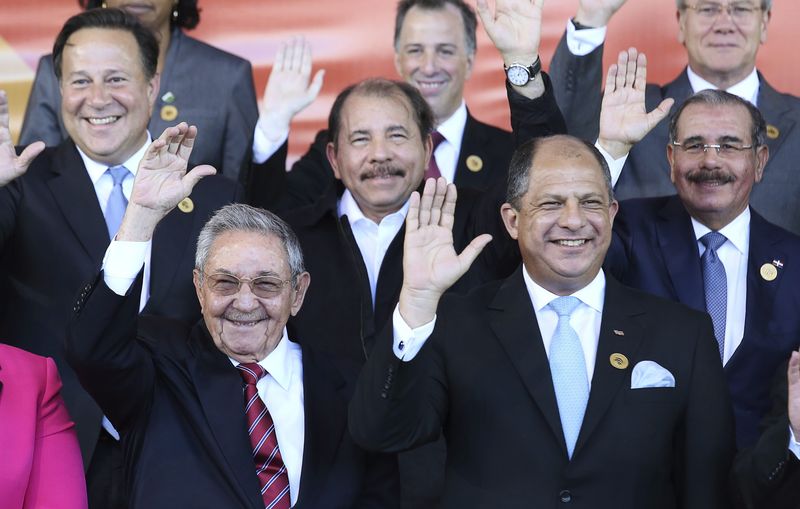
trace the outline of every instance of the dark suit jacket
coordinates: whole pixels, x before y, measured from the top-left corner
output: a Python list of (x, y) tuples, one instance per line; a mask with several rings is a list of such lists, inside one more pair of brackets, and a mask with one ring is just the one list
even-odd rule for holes
[[(158, 94), (149, 127), (152, 136), (157, 137), (168, 127), (183, 121), (198, 127), (198, 135), (189, 161), (190, 167), (209, 163), (224, 175), (236, 180), (250, 165), (253, 135), (258, 115), (251, 65), (248, 61), (188, 36), (176, 27), (172, 32)], [(26, 110), (20, 137), (20, 144), (26, 145), (42, 139), (48, 146), (56, 146), (68, 137), (62, 121), (60, 108), (61, 96), (58, 82), (54, 73), (52, 55), (45, 55), (40, 60)], [(161, 118), (161, 110), (167, 103), (177, 108), (177, 118), (168, 121)], [(175, 100), (170, 103), (163, 98), (170, 91)]]
[[(800, 114), (800, 98), (776, 91), (759, 72), (760, 88), (758, 98), (758, 106), (768, 126), (776, 127), (777, 137), (767, 137), (770, 156), (762, 181), (754, 187), (750, 203), (770, 221), (800, 235), (800, 201), (795, 198), (800, 195), (800, 180), (796, 176), (797, 161), (800, 156)], [(566, 35), (557, 48), (550, 69), (558, 103), (564, 113), (570, 133), (592, 142), (597, 139), (603, 78), (602, 59), (603, 45), (585, 57), (572, 56), (566, 45)], [(664, 119), (645, 138), (635, 145), (629, 155), (615, 189), (618, 199), (660, 196), (676, 194), (669, 177), (670, 172), (665, 153), (669, 141), (668, 130), (669, 119)], [(646, 109), (651, 111), (665, 98), (673, 98), (676, 102), (672, 109), (673, 113), (693, 93), (685, 70), (672, 82), (664, 86), (649, 83), (646, 88)]]
[(761, 424), (762, 432), (756, 444), (752, 447), (739, 451), (736, 458), (731, 479), (736, 509), (800, 509), (800, 460), (791, 452), (786, 449), (790, 439), (787, 409), (788, 392), (787, 387), (787, 362), (784, 362), (776, 371), (772, 384), (770, 395), (772, 402), (772, 408)]
[[(217, 349), (202, 321), (191, 328), (184, 323), (145, 315), (136, 323), (140, 283), (136, 283), (126, 298), (118, 296), (105, 285), (101, 274), (78, 300), (67, 341), (67, 356), (82, 382), (121, 433), (130, 508), (263, 508), (245, 417), (241, 377), (226, 355)], [(373, 508), (398, 507), (396, 460), (391, 456), (371, 456), (353, 444), (346, 426), (346, 409), (356, 373), (337, 370), (330, 361), (308, 348), (302, 348), (305, 422), (305, 439), (299, 497), (295, 509), (368, 507)]]
[[(101, 411), (79, 384), (73, 372), (63, 359), (63, 344), (74, 298), (86, 281), (99, 270), (109, 239), (104, 218), (91, 181), (77, 150), (70, 140), (56, 147), (47, 149), (35, 159), (26, 174), (0, 189), (0, 254), (7, 279), (3, 284), (4, 312), (0, 318), (0, 338), (13, 345), (56, 360), (64, 384), (62, 395), (75, 422), (84, 459), (87, 465), (100, 431)], [(150, 297), (144, 312), (195, 322), (201, 315), (191, 280), (196, 239), (202, 226), (217, 208), (236, 200), (239, 187), (227, 179), (217, 176), (204, 178), (195, 188), (191, 196), (195, 207), (189, 214), (174, 209), (161, 223), (155, 232), (151, 257)]]
[[(361, 374), (350, 409), (350, 426), (355, 440), (371, 450), (398, 451), (432, 439), (443, 426), (448, 450), (443, 508), (555, 508), (568, 501), (569, 507), (599, 509), (724, 508), (727, 475), (734, 445), (731, 410), (709, 318), (687, 308), (622, 286), (608, 277), (597, 356), (587, 410), (572, 459), (568, 459), (548, 363), (534, 311), (520, 270), (507, 279), (481, 287), (467, 297), (451, 296), (440, 303), (435, 331), (413, 361), (403, 363), (392, 354), (391, 330), (386, 328)], [(671, 372), (677, 381), (674, 388), (630, 389), (632, 368), (641, 360), (653, 360)], [(626, 369), (617, 369), (608, 361), (612, 353), (623, 353), (630, 362)]]
[[(769, 409), (769, 383), (778, 365), (800, 346), (800, 262), (800, 238), (768, 222), (751, 209), (750, 238), (748, 261), (745, 327), (742, 342), (725, 367), (736, 418), (737, 440), (740, 447), (751, 446), (758, 438), (758, 424)], [(623, 201), (614, 223), (614, 239), (606, 260), (606, 268), (625, 284), (687, 305), (701, 311), (705, 310), (703, 282), (699, 255), (690, 217), (677, 196), (662, 198)], [(775, 281), (765, 281), (758, 272), (763, 264), (772, 264), (774, 259), (783, 264)]]

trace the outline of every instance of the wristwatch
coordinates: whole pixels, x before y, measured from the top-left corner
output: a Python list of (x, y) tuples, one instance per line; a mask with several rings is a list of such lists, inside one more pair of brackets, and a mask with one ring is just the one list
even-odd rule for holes
[(537, 56), (536, 60), (529, 66), (528, 66), (515, 62), (508, 66), (504, 66), (507, 79), (512, 85), (519, 86), (524, 86), (535, 78), (535, 77), (541, 70), (541, 62), (539, 57)]

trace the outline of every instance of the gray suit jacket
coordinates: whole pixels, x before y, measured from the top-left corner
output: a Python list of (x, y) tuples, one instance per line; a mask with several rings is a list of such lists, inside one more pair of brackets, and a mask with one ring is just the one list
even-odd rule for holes
[[(775, 91), (759, 72), (760, 88), (758, 98), (758, 106), (774, 136), (767, 139), (770, 155), (762, 182), (755, 186), (749, 203), (769, 221), (800, 235), (800, 180), (795, 173), (800, 164), (800, 128), (795, 127), (800, 121), (800, 98)], [(584, 57), (574, 56), (569, 50), (564, 35), (551, 62), (550, 73), (557, 101), (565, 117), (569, 133), (594, 143), (598, 135), (601, 97), (603, 45)], [(675, 191), (669, 177), (670, 173), (665, 151), (668, 140), (668, 119), (665, 119), (631, 150), (615, 190), (619, 199), (673, 195)], [(693, 93), (685, 70), (672, 82), (664, 86), (649, 83), (646, 88), (646, 106), (648, 111), (654, 109), (664, 98), (671, 97), (676, 101), (673, 111)]]
[[(258, 113), (251, 66), (248, 61), (192, 38), (175, 28), (167, 54), (159, 90), (149, 127), (151, 136), (158, 137), (165, 128), (183, 121), (198, 127), (198, 136), (189, 162), (190, 166), (201, 164), (211, 164), (224, 175), (237, 180), (240, 173), (247, 169), (251, 158), (252, 140)], [(35, 79), (26, 110), (20, 137), (20, 146), (41, 140), (49, 146), (56, 146), (68, 137), (63, 125), (60, 108), (61, 96), (58, 82), (54, 73), (52, 55), (45, 55), (40, 59)], [(169, 121), (162, 119), (161, 110), (167, 103), (177, 108), (177, 117)], [(163, 98), (169, 91), (175, 99), (170, 104)]]

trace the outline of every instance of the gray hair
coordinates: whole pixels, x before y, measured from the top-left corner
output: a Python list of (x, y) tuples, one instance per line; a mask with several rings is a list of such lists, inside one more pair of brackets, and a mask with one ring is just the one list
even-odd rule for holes
[[(772, 0), (761, 0), (761, 8), (765, 11), (771, 11), (772, 4)], [(676, 0), (676, 7), (680, 10), (686, 7), (686, 0)]]
[[(603, 174), (605, 184), (608, 191), (609, 202), (614, 201), (614, 195), (610, 171), (607, 163), (602, 155), (594, 145), (575, 137), (567, 135), (556, 135), (552, 136), (535, 138), (524, 143), (515, 150), (509, 166), (506, 201), (517, 210), (521, 209), (521, 199), (528, 191), (530, 180), (530, 175), (533, 169), (533, 162), (537, 153), (549, 142), (558, 140), (575, 142), (578, 146), (576, 151), (569, 151), (577, 154), (581, 148), (585, 148), (595, 159)], [(571, 155), (565, 151), (566, 156)]]
[(280, 240), (287, 253), (288, 263), (290, 268), (293, 285), (297, 283), (297, 277), (305, 271), (302, 251), (297, 237), (288, 224), (274, 214), (266, 210), (239, 203), (227, 205), (215, 212), (202, 229), (198, 237), (195, 260), (195, 268), (201, 272), (201, 279), (211, 247), (217, 238), (224, 233), (238, 231), (258, 233), (267, 236), (275, 236)]
[(760, 111), (752, 103), (725, 91), (708, 89), (698, 92), (691, 96), (679, 107), (674, 116), (670, 119), (669, 128), (669, 132), (670, 142), (677, 142), (677, 128), (679, 120), (687, 107), (694, 104), (703, 104), (717, 107), (731, 105), (737, 105), (746, 109), (749, 114), (751, 121), (750, 127), (751, 139), (751, 143), (756, 147), (765, 145), (766, 141), (766, 123)]

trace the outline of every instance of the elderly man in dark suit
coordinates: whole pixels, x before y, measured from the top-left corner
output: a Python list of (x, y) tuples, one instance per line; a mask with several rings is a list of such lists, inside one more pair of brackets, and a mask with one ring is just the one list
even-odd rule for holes
[[(735, 412), (738, 446), (747, 448), (759, 438), (758, 424), (769, 409), (769, 381), (776, 369), (800, 344), (800, 315), (795, 311), (800, 298), (800, 238), (763, 218), (751, 203), (751, 191), (760, 187), (769, 156), (765, 123), (758, 109), (733, 94), (709, 89), (686, 99), (669, 123), (670, 144), (665, 147), (677, 196), (623, 200), (614, 227), (615, 237), (606, 261), (606, 268), (624, 283), (712, 314), (721, 360), (724, 365)], [(600, 144), (623, 153), (648, 131), (643, 88), (645, 77), (639, 57), (620, 62), (609, 70), (601, 122)], [(617, 75), (636, 77), (617, 81)]]
[[(772, 8), (772, 0), (742, 0), (731, 2), (704, 0), (676, 0), (679, 40), (686, 47), (687, 67), (676, 79), (664, 86), (646, 84), (647, 109), (653, 109), (665, 99), (673, 99), (678, 106), (692, 94), (707, 89), (726, 90), (757, 106), (768, 124), (766, 144), (771, 155), (761, 183), (753, 192), (751, 201), (767, 220), (800, 235), (800, 179), (796, 179), (796, 161), (800, 155), (800, 101), (798, 97), (776, 91), (756, 69), (757, 50), (766, 39)], [(594, 143), (597, 137), (601, 98), (603, 42), (606, 24), (626, 0), (581, 0), (576, 16), (568, 24), (567, 32), (557, 49), (550, 67), (559, 104), (564, 112), (569, 132)], [(661, 196), (675, 193), (670, 181), (670, 168), (662, 156), (664, 147), (669, 141), (668, 122), (662, 121), (632, 149), (626, 159), (620, 159), (617, 165), (625, 167), (614, 190), (620, 199)]]
[(524, 265), (511, 277), (479, 288), (468, 295), (441, 299), (443, 293), (467, 268), (490, 239), (486, 235), (477, 238), (457, 256), (450, 231), (455, 203), (455, 188), (429, 179), (422, 197), (413, 195), (406, 225), (403, 286), (391, 329), (387, 327), (362, 372), (350, 410), (350, 429), (357, 442), (373, 450), (398, 451), (433, 439), (442, 427), (449, 449), (442, 507), (553, 507), (560, 502), (572, 507), (598, 509), (726, 508), (726, 479), (734, 447), (731, 408), (708, 317), (683, 306), (624, 287), (602, 270), (616, 208), (606, 163), (596, 149), (573, 137), (558, 136), (525, 143), (515, 154), (509, 172), (508, 202), (501, 208), (506, 227), (519, 246)]
[[(107, 497), (115, 498), (111, 473), (120, 473), (110, 465), (118, 452), (110, 423), (101, 428), (102, 414), (63, 359), (63, 341), (75, 294), (99, 267), (109, 243), (121, 221), (139, 163), (150, 140), (147, 129), (151, 108), (160, 87), (156, 67), (158, 45), (153, 35), (130, 16), (118, 10), (108, 9), (82, 13), (68, 20), (55, 42), (54, 53), (62, 85), (62, 116), (70, 138), (58, 146), (44, 150), (43, 142), (32, 143), (17, 158), (8, 129), (8, 116), (6, 96), (0, 93), (0, 249), (3, 261), (4, 287), (0, 336), (11, 344), (55, 359), (64, 381), (63, 397), (76, 426), (87, 471), (90, 505), (117, 507)], [(235, 183), (217, 176), (204, 180), (182, 204), (165, 219), (146, 249), (145, 283), (138, 309), (194, 323), (201, 313), (193, 293), (190, 274), (193, 263), (192, 247), (203, 224), (214, 210), (236, 199), (238, 192)], [(98, 455), (95, 446), (102, 444)]]
[(126, 472), (126, 488), (132, 509), (181, 507), (304, 508), (398, 507), (395, 458), (370, 456), (354, 445), (346, 428), (346, 407), (356, 371), (339, 370), (329, 359), (289, 340), (285, 322), (300, 309), (310, 281), (296, 237), (287, 225), (271, 213), (244, 205), (230, 205), (217, 211), (199, 235), (193, 279), (204, 319), (193, 327), (161, 317), (142, 317), (137, 325), (138, 295), (141, 289), (142, 247), (152, 238), (159, 222), (187, 196), (197, 181), (215, 170), (205, 165), (185, 173), (195, 134), (195, 129), (180, 123), (151, 144), (142, 161), (123, 223), (105, 258), (102, 274), (79, 297), (67, 343), (67, 356), (82, 382), (122, 434)]

